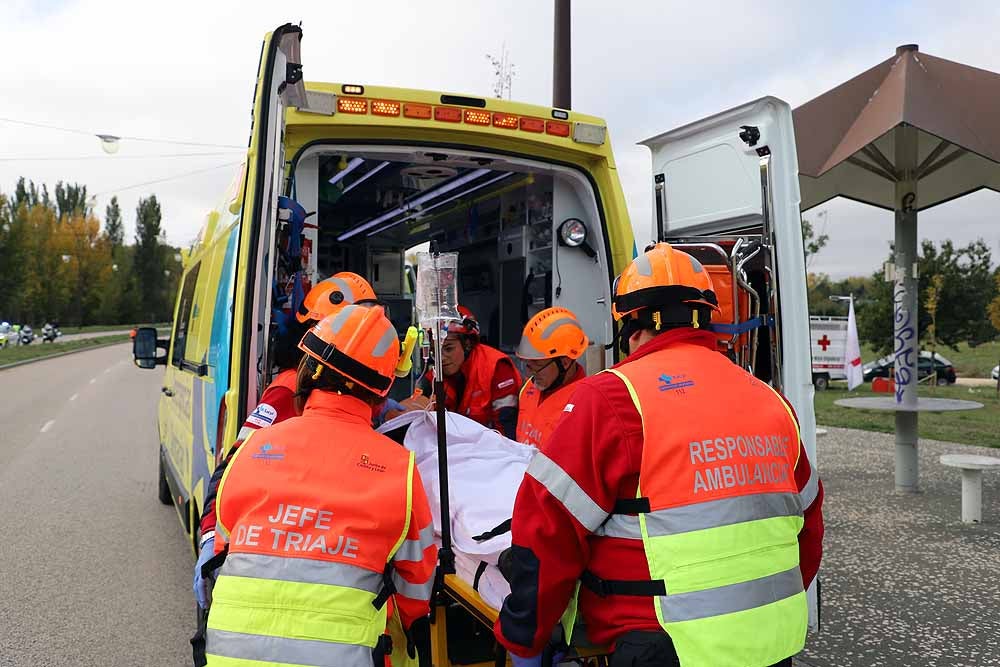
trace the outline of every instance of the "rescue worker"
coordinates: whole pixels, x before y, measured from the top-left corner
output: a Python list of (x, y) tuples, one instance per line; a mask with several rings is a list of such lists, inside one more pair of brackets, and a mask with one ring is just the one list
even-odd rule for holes
[(630, 355), (613, 369), (578, 382), (572, 405), (530, 465), (516, 499), (512, 523), (512, 547), (507, 557), (512, 590), (502, 607), (494, 634), (515, 656), (514, 665), (541, 665), (540, 655), (580, 582), (578, 605), (591, 643), (613, 646), (611, 666), (758, 667), (789, 664), (804, 645), (807, 623), (806, 589), (816, 575), (822, 550), (822, 487), (802, 445), (794, 413), (782, 396), (716, 351), (715, 337), (704, 329), (718, 305), (709, 275), (695, 258), (660, 242), (635, 259), (616, 281), (612, 314), (623, 325), (621, 337)]
[(208, 609), (212, 580), (203, 576), (203, 566), (212, 558), (216, 520), (215, 502), (218, 485), (229, 463), (243, 442), (256, 430), (279, 423), (300, 413), (295, 404), (297, 375), (302, 353), (297, 346), (307, 330), (325, 317), (350, 304), (371, 306), (377, 303), (377, 298), (370, 284), (360, 275), (350, 272), (340, 272), (318, 283), (307, 293), (300, 308), (294, 315), (295, 322), (275, 339), (273, 360), (279, 371), (264, 391), (257, 406), (244, 422), (227, 456), (216, 468), (209, 482), (200, 523), (201, 533), (199, 557), (195, 565), (193, 587), (198, 604), (203, 609)]
[(214, 589), (207, 630), (207, 665), (306, 665), (383, 666), (392, 646), (384, 633), (390, 621), (386, 603), (392, 598), (394, 612), (390, 620), (406, 630), (416, 620), (428, 615), (437, 554), (429, 505), (412, 453), (372, 429), (371, 412), (390, 389), (400, 352), (397, 334), (380, 306), (366, 308), (350, 304), (307, 331), (298, 347), (305, 353), (298, 370), (298, 402), (305, 402), (302, 415), (252, 433), (234, 457), (219, 486), (215, 553), (227, 552)]
[(536, 314), (525, 326), (516, 354), (525, 362), (526, 369), (531, 375), (522, 388), (518, 400), (518, 423), (516, 441), (539, 448), (551, 432), (567, 405), (577, 382), (586, 376), (583, 366), (576, 362), (586, 350), (589, 340), (572, 311), (561, 307), (551, 307)]
[[(458, 310), (464, 319), (448, 324), (446, 337), (442, 344), (442, 366), (447, 410), (461, 414), (512, 439), (516, 436), (517, 420), (517, 395), (522, 382), (514, 363), (506, 354), (480, 341), (480, 326), (474, 315), (465, 307), (459, 305)], [(421, 396), (402, 401), (408, 409), (424, 409), (429, 407), (433, 380), (433, 368), (429, 368), (420, 382)]]

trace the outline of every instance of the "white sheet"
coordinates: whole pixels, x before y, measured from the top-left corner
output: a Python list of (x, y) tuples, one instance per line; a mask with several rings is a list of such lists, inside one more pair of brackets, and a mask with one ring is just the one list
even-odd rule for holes
[[(496, 566), (498, 555), (512, 543), (509, 532), (483, 542), (476, 542), (472, 537), (488, 531), (511, 517), (515, 498), (526, 469), (537, 449), (513, 441), (463, 416), (447, 412), (449, 494), (453, 551), (456, 558), (456, 574), (471, 585), (480, 562), (485, 561), (488, 565), (479, 582), (479, 593), (489, 605), (498, 609), (511, 590)], [(429, 412), (417, 411), (404, 414), (383, 424), (378, 430), (384, 433), (409, 425), (404, 441), (404, 447), (416, 453), (416, 463), (430, 502), (438, 544), (440, 544), (440, 492), (438, 468), (436, 414)]]

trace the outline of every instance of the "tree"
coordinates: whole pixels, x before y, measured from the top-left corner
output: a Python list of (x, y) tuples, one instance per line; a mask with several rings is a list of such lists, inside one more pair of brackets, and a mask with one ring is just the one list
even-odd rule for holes
[(163, 306), (164, 302), (165, 255), (161, 240), (161, 208), (154, 194), (147, 198), (140, 198), (136, 211), (136, 227), (134, 265), (134, 274), (138, 281), (138, 289), (141, 306), (141, 319), (155, 323), (166, 310)]
[(57, 210), (57, 217), (61, 220), (71, 215), (76, 214), (86, 215), (87, 211), (86, 197), (87, 189), (85, 185), (73, 184), (63, 184), (60, 180), (56, 185), (55, 191)]
[(803, 218), (801, 222), (805, 262), (807, 270), (813, 258), (827, 243), (830, 237), (825, 233), (815, 237), (815, 232), (811, 222)]
[[(937, 295), (938, 309), (934, 334), (937, 341), (954, 349), (961, 341), (974, 346), (993, 339), (997, 331), (984, 315), (995, 291), (991, 254), (988, 246), (981, 239), (957, 250), (952, 241), (944, 241), (938, 249), (933, 242), (925, 240), (921, 245), (921, 252), (918, 258), (918, 304), (926, 304), (928, 290), (940, 274), (940, 288)], [(859, 334), (885, 355), (893, 351), (893, 283), (885, 281), (882, 272), (872, 275), (871, 292), (858, 310)], [(932, 315), (924, 308), (918, 315), (918, 336), (922, 339), (927, 337)]]
[(106, 208), (105, 227), (105, 234), (113, 250), (116, 250), (123, 245), (124, 237), (124, 232), (120, 208), (118, 202), (117, 197), (113, 196), (109, 204)]
[(1000, 332), (1000, 268), (999, 266), (995, 272), (995, 290), (994, 288), (995, 295), (988, 308), (988, 314), (992, 325), (997, 332)]

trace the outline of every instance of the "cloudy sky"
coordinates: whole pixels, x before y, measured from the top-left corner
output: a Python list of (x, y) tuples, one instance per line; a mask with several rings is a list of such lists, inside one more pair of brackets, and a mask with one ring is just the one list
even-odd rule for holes
[[(513, 98), (546, 105), (551, 101), (551, 3), (546, 0), (395, 2), (143, 2), (111, 0), (0, 0), (0, 77), (6, 91), (0, 100), (0, 157), (0, 192), (10, 192), (19, 175), (52, 185), (58, 180), (87, 183), (101, 216), (111, 195), (119, 194), (130, 233), (137, 197), (155, 193), (162, 202), (167, 238), (173, 244), (188, 244), (228, 183), (240, 154), (224, 147), (247, 145), (253, 84), (263, 33), (282, 23), (302, 21), (306, 79), (378, 84), (489, 95), (494, 77), (485, 55), (506, 47), (516, 67)], [(607, 118), (634, 226), (646, 237), (650, 210), (648, 151), (635, 142), (677, 126), (770, 93), (797, 106), (890, 56), (898, 44), (917, 43), (924, 52), (1000, 72), (1000, 49), (996, 49), (1000, 2), (801, 2), (790, 0), (746, 2), (630, 1), (615, 3), (576, 0), (573, 5), (573, 108)], [(827, 203), (827, 215), (814, 220), (832, 239), (810, 268), (839, 277), (870, 272), (883, 262), (892, 232), (891, 214), (848, 201)], [(921, 237), (965, 242), (983, 236), (1000, 260), (997, 193), (983, 192), (921, 214)], [(105, 156), (93, 136), (13, 124), (12, 120), (122, 136), (217, 145), (201, 146), (124, 140), (117, 156)]]

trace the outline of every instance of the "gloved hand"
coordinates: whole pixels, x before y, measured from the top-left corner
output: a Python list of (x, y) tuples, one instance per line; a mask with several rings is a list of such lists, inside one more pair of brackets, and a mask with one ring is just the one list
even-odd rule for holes
[(207, 540), (202, 544), (198, 559), (195, 565), (193, 584), (193, 590), (200, 608), (207, 610), (211, 603), (211, 593), (215, 578), (214, 573), (210, 573), (208, 577), (203, 576), (202, 571), (204, 565), (214, 557), (214, 536)]
[(529, 658), (524, 658), (512, 653), (509, 653), (513, 667), (542, 667), (542, 655), (538, 654)]

